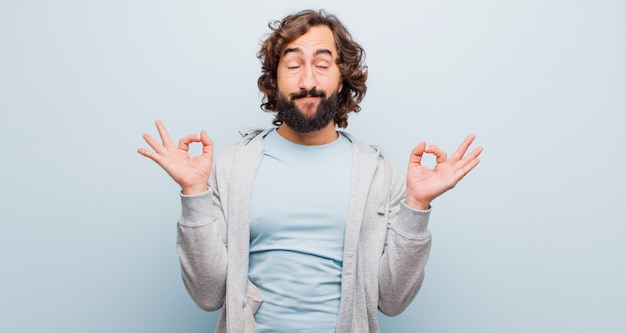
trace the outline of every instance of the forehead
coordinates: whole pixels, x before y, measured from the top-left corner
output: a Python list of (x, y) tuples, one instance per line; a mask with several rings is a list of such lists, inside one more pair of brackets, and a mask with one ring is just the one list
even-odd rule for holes
[(282, 53), (282, 56), (293, 53), (305, 55), (315, 55), (320, 53), (320, 51), (330, 51), (330, 53), (333, 57), (337, 55), (337, 50), (333, 33), (329, 27), (325, 25), (312, 26), (305, 34), (304, 34), (293, 41), (286, 45)]

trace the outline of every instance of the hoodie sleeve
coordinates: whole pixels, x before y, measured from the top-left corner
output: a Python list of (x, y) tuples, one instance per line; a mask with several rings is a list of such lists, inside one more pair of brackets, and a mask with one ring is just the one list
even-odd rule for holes
[(177, 246), (182, 272), (183, 281), (189, 294), (199, 307), (208, 311), (214, 311), (222, 307), (224, 303), (226, 286), (227, 253), (226, 248), (227, 239), (225, 218), (222, 212), (219, 195), (214, 179), (215, 170), (213, 170), (208, 191), (200, 194), (188, 196), (181, 194), (182, 214), (178, 221), (178, 230)]
[(387, 315), (392, 316), (400, 314), (410, 303), (419, 291), (424, 278), (424, 269), (430, 253), (431, 239), (431, 234), (427, 227), (431, 209), (423, 211), (413, 209), (404, 203), (406, 190), (404, 180), (399, 173), (395, 172), (392, 181), (392, 186), (389, 196), (388, 221), (386, 241), (379, 268), (379, 310)]

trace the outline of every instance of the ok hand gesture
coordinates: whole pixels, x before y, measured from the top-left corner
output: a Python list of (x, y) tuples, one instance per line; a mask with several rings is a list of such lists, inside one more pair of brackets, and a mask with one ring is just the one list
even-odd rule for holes
[[(213, 143), (204, 130), (199, 136), (193, 133), (181, 138), (177, 146), (171, 138), (162, 122), (157, 119), (156, 124), (162, 143), (160, 143), (148, 134), (143, 135), (144, 140), (155, 150), (153, 151), (143, 148), (138, 148), (138, 153), (151, 159), (164, 169), (182, 188), (182, 193), (188, 195), (200, 193), (206, 191), (213, 161), (213, 154), (214, 148)], [(196, 142), (202, 143), (202, 154), (198, 156), (189, 157), (189, 145)]]
[[(428, 209), (432, 200), (452, 188), (468, 173), (479, 163), (478, 157), (482, 151), (482, 147), (478, 147), (473, 150), (466, 156), (464, 156), (475, 137), (474, 135), (469, 135), (448, 159), (446, 153), (438, 147), (433, 145), (426, 147), (426, 142), (421, 142), (412, 150), (407, 173), (407, 193), (406, 204), (414, 208), (423, 210)], [(424, 153), (433, 154), (436, 158), (436, 165), (432, 170), (421, 165), (422, 158)]]

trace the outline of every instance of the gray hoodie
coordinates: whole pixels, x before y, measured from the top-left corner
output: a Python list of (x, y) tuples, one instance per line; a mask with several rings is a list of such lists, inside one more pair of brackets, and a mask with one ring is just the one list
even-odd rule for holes
[[(401, 313), (412, 301), (420, 288), (424, 277), (424, 270), (430, 251), (431, 235), (427, 228), (430, 211), (416, 211), (404, 203), (406, 193), (405, 180), (401, 172), (392, 167), (389, 160), (379, 148), (363, 144), (347, 133), (339, 132), (353, 142), (353, 164), (348, 216), (346, 224), (341, 285), (341, 300), (335, 332), (379, 332), (377, 310), (391, 316)], [(181, 195), (182, 215), (178, 222), (178, 249), (184, 283), (190, 295), (200, 308), (211, 312), (223, 308), (215, 332), (255, 332), (254, 314), (262, 300), (262, 295), (248, 279), (249, 239), (249, 216), (251, 195), (256, 173), (262, 158), (265, 134), (274, 129), (242, 131), (243, 140), (219, 155), (215, 160), (207, 192), (191, 196)]]

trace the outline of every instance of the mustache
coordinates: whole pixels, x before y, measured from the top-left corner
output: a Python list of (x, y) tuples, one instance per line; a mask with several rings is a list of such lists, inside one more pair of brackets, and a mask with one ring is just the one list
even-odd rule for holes
[(318, 97), (325, 98), (326, 93), (325, 95), (324, 91), (317, 90), (314, 88), (310, 90), (302, 90), (299, 92), (290, 94), (290, 100), (292, 101), (296, 99), (307, 97)]

